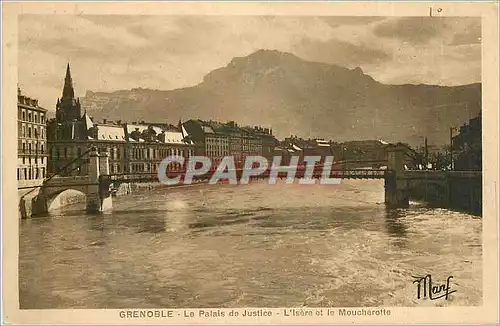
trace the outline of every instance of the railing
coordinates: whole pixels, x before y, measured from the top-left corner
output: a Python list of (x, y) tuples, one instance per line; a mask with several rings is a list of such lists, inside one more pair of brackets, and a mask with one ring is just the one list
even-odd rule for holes
[[(393, 172), (389, 170), (363, 169), (358, 170), (354, 169), (352, 170), (332, 170), (328, 177), (332, 178), (351, 179), (382, 179)], [(123, 182), (146, 181), (158, 181), (158, 174), (155, 172), (141, 172), (137, 173), (125, 173), (101, 175), (101, 180), (118, 181)], [(180, 170), (178, 171), (167, 171), (166, 175), (170, 178), (174, 178), (180, 176), (182, 180), (186, 173), (186, 170)], [(215, 171), (212, 170), (202, 175), (198, 175), (194, 176), (193, 180), (207, 179), (212, 177)], [(266, 170), (261, 174), (257, 176), (252, 176), (252, 178), (268, 178), (270, 175), (270, 170)], [(228, 170), (228, 172), (234, 172), (239, 180), (244, 170), (242, 169)], [(296, 170), (295, 177), (297, 178), (301, 178), (305, 176), (305, 170)], [(318, 171), (312, 174), (312, 177), (316, 179), (323, 177), (322, 171)], [(279, 172), (277, 176), (285, 176), (287, 172)]]
[(405, 178), (414, 179), (444, 179), (449, 177), (458, 178), (478, 178), (482, 176), (482, 171), (448, 171), (442, 170), (444, 171), (436, 170), (407, 170), (401, 175)]
[(331, 172), (332, 177), (343, 178), (350, 178), (373, 179), (377, 179), (384, 178), (386, 175), (388, 171), (384, 170), (366, 169), (361, 169), (357, 170), (355, 169), (353, 170), (335, 170)]
[(70, 184), (81, 184), (82, 182), (87, 183), (88, 183), (88, 176), (66, 176), (68, 177), (60, 176), (57, 175), (52, 178), (51, 179), (44, 182), (44, 185), (49, 186), (62, 186)]

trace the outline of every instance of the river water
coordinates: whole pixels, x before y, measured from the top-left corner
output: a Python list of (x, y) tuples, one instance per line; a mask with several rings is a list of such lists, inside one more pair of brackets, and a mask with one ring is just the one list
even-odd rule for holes
[[(256, 181), (248, 185), (197, 185), (157, 190), (121, 197), (113, 198), (113, 211), (97, 216), (85, 215), (80, 204), (51, 212), (50, 216), (20, 221), (20, 305), (22, 309), (45, 308), (147, 308), (270, 307), (318, 307), (466, 305), (481, 305), (482, 292), (481, 219), (467, 214), (413, 204), (409, 209), (387, 209), (384, 204), (383, 180), (346, 180), (340, 185), (269, 185), (263, 181)], [(433, 282), (443, 283), (451, 275), (451, 290), (458, 290), (448, 298), (433, 301), (417, 299), (413, 276), (424, 276), (432, 273)]]

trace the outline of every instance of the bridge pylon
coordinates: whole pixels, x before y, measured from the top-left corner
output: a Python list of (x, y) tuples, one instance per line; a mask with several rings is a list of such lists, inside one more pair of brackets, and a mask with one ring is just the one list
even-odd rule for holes
[(386, 146), (387, 158), (387, 172), (385, 178), (385, 204), (392, 207), (404, 208), (409, 206), (409, 200), (407, 192), (405, 191), (407, 187), (407, 181), (403, 178), (405, 173), (404, 158), (408, 147), (398, 144)]
[(100, 175), (109, 175), (109, 157), (107, 152), (98, 153), (94, 147), (89, 154), (89, 159), (88, 174), (89, 184), (87, 188), (86, 208), (88, 213), (95, 213), (108, 210), (112, 208), (112, 198), (109, 193), (109, 189), (105, 189), (100, 181)]

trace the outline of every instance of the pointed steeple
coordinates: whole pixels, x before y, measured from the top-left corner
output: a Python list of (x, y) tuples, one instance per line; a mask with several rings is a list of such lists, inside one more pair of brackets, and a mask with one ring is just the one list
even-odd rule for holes
[(81, 106), (78, 99), (75, 98), (74, 90), (72, 82), (70, 67), (69, 63), (67, 64), (66, 73), (62, 94), (62, 97), (58, 101), (56, 105), (56, 111), (57, 113), (56, 118), (59, 122), (66, 121), (72, 121), (81, 118)]
[(67, 99), (71, 99), (71, 101), (74, 97), (74, 91), (72, 83), (71, 73), (70, 70), (70, 66), (68, 62), (67, 66), (65, 79), (62, 97), (62, 100)]

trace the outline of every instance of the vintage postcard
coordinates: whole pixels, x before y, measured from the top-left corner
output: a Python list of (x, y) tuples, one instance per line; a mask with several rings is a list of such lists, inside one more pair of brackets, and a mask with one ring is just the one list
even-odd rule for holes
[(383, 2), (4, 2), (2, 12), (2, 169), (3, 321), (10, 324), (310, 324), (498, 323), (498, 2), (477, 3)]

